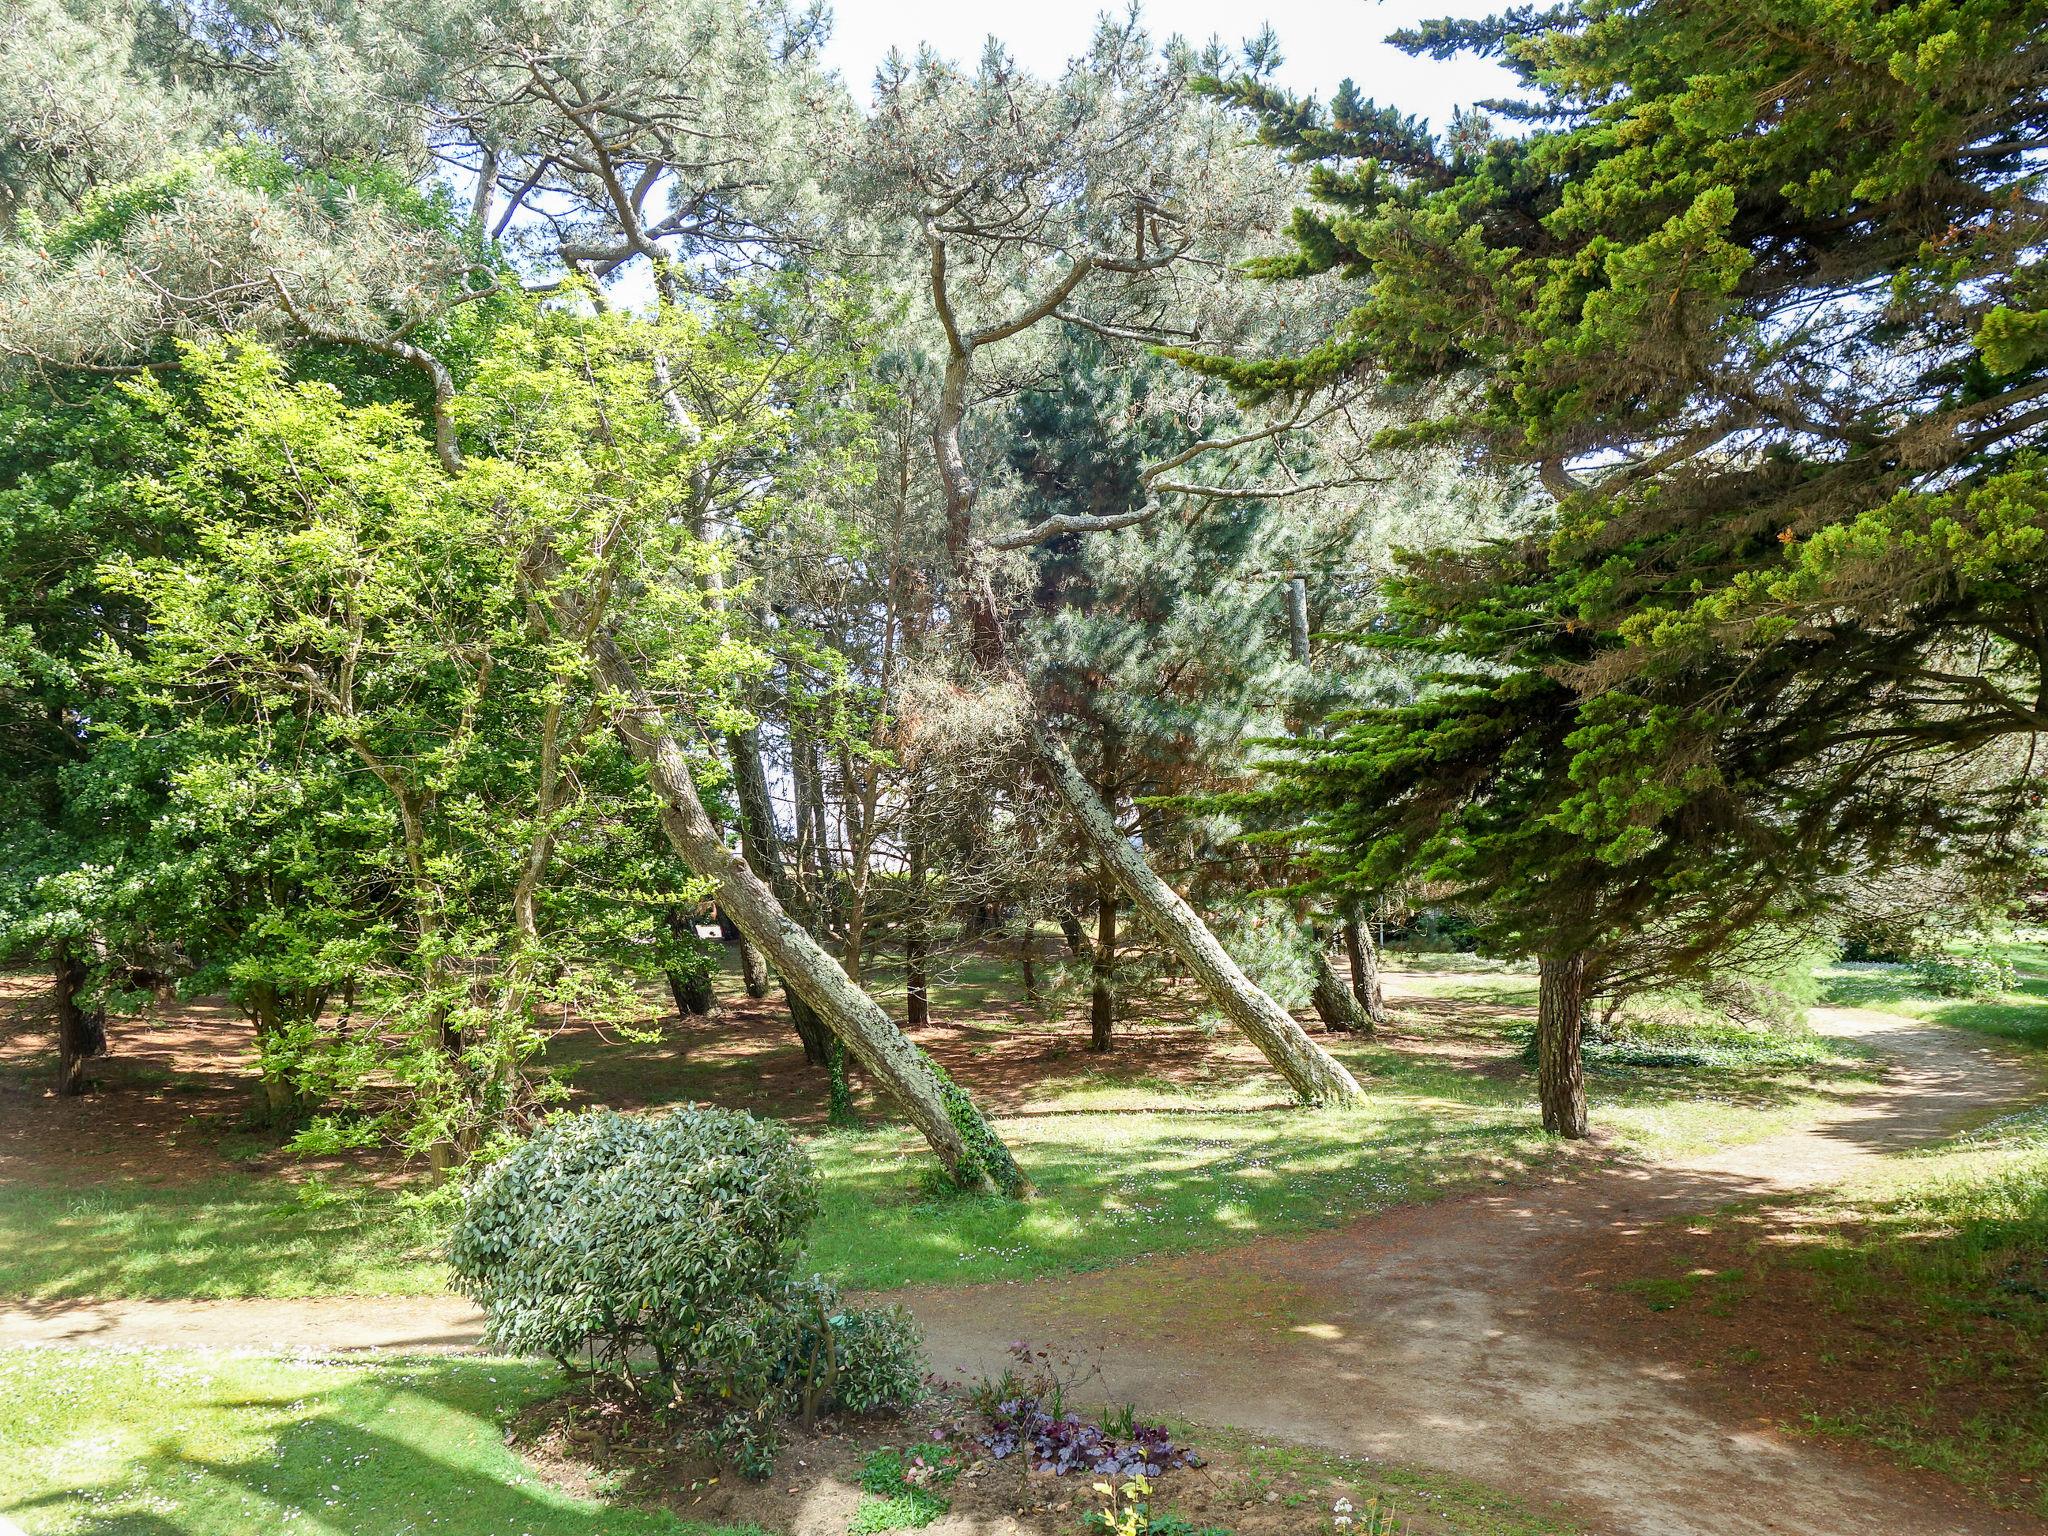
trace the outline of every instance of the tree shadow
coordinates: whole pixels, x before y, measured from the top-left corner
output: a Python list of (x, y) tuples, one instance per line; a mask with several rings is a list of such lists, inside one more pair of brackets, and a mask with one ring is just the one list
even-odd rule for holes
[[(202, 1403), (212, 1413), (290, 1416), (262, 1451), (232, 1456), (206, 1455), (203, 1428), (162, 1434), (114, 1480), (16, 1504), (16, 1512), (60, 1512), (69, 1530), (108, 1536), (263, 1536), (294, 1530), (345, 1536), (388, 1536), (431, 1531), (446, 1536), (747, 1536), (740, 1528), (704, 1526), (658, 1509), (611, 1507), (553, 1489), (503, 1445), (499, 1414), (533, 1399), (542, 1385), (536, 1368), (409, 1361), (384, 1365), (331, 1389), (288, 1398), (270, 1392), (226, 1389)], [(535, 1379), (507, 1389), (493, 1378)]]

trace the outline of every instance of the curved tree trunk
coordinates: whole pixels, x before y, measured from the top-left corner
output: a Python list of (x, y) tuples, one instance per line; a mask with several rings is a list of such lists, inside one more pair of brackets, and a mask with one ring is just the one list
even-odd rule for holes
[(1583, 950), (1560, 955), (1539, 956), (1539, 1000), (1537, 1029), (1538, 1087), (1544, 1129), (1572, 1140), (1586, 1137), (1589, 1127), (1581, 1050), (1590, 956)]
[(1064, 745), (1035, 717), (1029, 722), (1035, 753), (1055, 792), (1075, 817), (1087, 839), (1132, 904), (1134, 912), (1179, 956), (1217, 1005), (1279, 1071), (1302, 1101), (1314, 1104), (1351, 1103), (1363, 1100), (1363, 1092), (1348, 1070), (1305, 1033), (1297, 1021), (1251, 981), (1191, 908), (1150, 866), (1119, 830), (1111, 813), (1084, 778)]
[(1379, 966), (1379, 953), (1371, 932), (1353, 910), (1347, 914), (1342, 925), (1342, 933), (1350, 971), (1353, 994), (1374, 1027), (1386, 1023), (1388, 1016)]
[(601, 683), (625, 696), (614, 725), (629, 753), (643, 766), (660, 801), (663, 829), (690, 869), (713, 882), (719, 906), (758, 945), (794, 991), (820, 1015), (872, 1079), (899, 1104), (957, 1183), (1021, 1194), (1028, 1189), (1003, 1143), (972, 1103), (848, 976), (784, 907), (743, 856), (727, 847), (697, 794), (688, 765), (662, 714), (611, 637), (599, 630), (585, 642)]

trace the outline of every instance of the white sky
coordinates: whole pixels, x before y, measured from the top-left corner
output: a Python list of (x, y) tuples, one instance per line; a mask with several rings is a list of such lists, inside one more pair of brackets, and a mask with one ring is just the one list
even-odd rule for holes
[[(1152, 0), (1143, 8), (1144, 23), (1158, 39), (1177, 32), (1200, 44), (1214, 34), (1233, 46), (1269, 21), (1279, 36), (1285, 61), (1278, 78), (1288, 89), (1327, 97), (1348, 74), (1369, 98), (1425, 116), (1441, 128), (1454, 107), (1510, 92), (1511, 78), (1493, 62), (1461, 58), (1446, 62), (1411, 58), (1381, 43), (1385, 34), (1429, 16), (1490, 14), (1504, 8), (1503, 0), (1256, 0)], [(865, 105), (875, 67), (893, 45), (910, 54), (925, 40), (964, 65), (975, 62), (989, 33), (1000, 37), (1020, 63), (1040, 74), (1053, 74), (1085, 46), (1104, 0), (1015, 0), (999, 7), (952, 0), (832, 0), (836, 23), (825, 55)]]

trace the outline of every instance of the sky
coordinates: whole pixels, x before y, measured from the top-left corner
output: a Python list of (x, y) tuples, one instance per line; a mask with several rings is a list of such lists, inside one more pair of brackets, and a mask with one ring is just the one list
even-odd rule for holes
[[(1232, 46), (1270, 21), (1279, 37), (1285, 61), (1277, 77), (1286, 88), (1327, 98), (1348, 74), (1368, 97), (1444, 125), (1454, 108), (1509, 91), (1512, 79), (1493, 62), (1463, 58), (1445, 62), (1411, 58), (1379, 41), (1388, 33), (1430, 16), (1491, 14), (1503, 7), (1494, 0), (1268, 0), (1150, 0), (1141, 15), (1156, 38), (1178, 32), (1199, 44), (1215, 34)], [(1014, 0), (1008, 5), (985, 5), (966, 0), (833, 0), (835, 23), (826, 57), (865, 103), (876, 66), (893, 45), (910, 54), (924, 40), (961, 63), (972, 64), (992, 31), (1021, 63), (1039, 74), (1053, 74), (1085, 46), (1104, 0)]]

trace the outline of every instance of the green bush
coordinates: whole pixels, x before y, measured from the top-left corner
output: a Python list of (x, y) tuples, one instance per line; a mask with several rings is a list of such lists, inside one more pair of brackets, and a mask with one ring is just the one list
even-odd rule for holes
[(2017, 985), (2016, 971), (2008, 960), (1996, 956), (1943, 954), (1925, 957), (1914, 962), (1910, 969), (1917, 985), (1944, 998), (1992, 998), (2013, 991)]
[(782, 1418), (843, 1408), (862, 1413), (914, 1400), (921, 1388), (922, 1350), (914, 1324), (901, 1312), (846, 1308), (830, 1284), (793, 1276), (801, 1237), (818, 1209), (816, 1173), (782, 1127), (741, 1113), (687, 1107), (654, 1117), (595, 1112), (560, 1118), (482, 1174), (468, 1192), (448, 1252), (457, 1288), (488, 1309), (488, 1347), (586, 1365), (665, 1400), (698, 1404), (704, 1448), (753, 1476), (770, 1470)]

